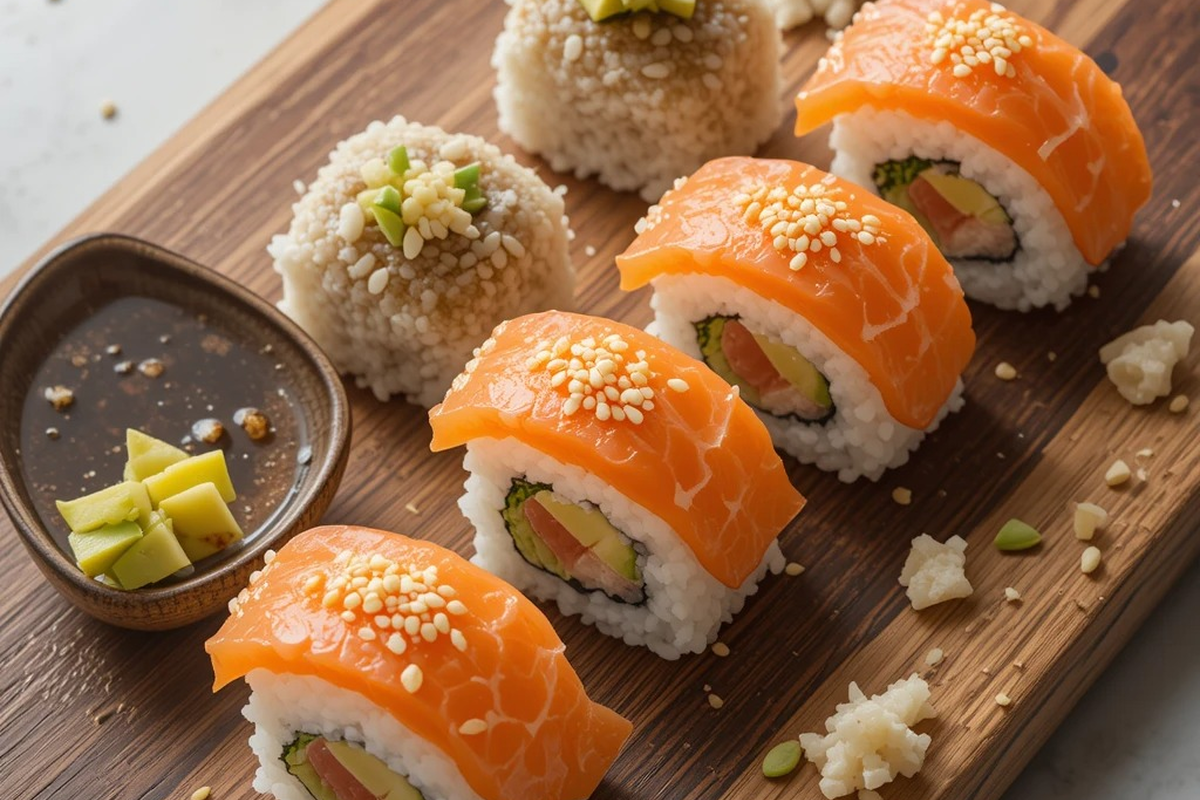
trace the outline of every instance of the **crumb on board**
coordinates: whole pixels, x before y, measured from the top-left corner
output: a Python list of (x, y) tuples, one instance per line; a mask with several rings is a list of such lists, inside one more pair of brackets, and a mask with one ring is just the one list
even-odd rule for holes
[(893, 501), (899, 505), (904, 506), (910, 505), (912, 501), (912, 491), (905, 487), (896, 487), (891, 494)]
[(1023, 671), (1025, 668), (1025, 662), (1020, 660), (1012, 662), (1012, 666), (1019, 671)]
[(1175, 396), (1169, 403), (1168, 409), (1171, 413), (1180, 414), (1187, 410), (1189, 403), (1189, 398), (1185, 395), (1180, 394)]
[(1101, 292), (1099, 286), (1093, 284), (1087, 288), (1087, 294), (1094, 299), (1099, 299)]
[(995, 700), (996, 704), (1002, 707), (1007, 707), (1011, 705), (1012, 701), (1011, 697), (1006, 693), (1002, 692), (995, 695)]
[(117, 104), (110, 99), (106, 99), (101, 102), (99, 110), (103, 120), (112, 120), (117, 116), (118, 112)]
[(718, 710), (722, 708), (725, 702), (721, 697), (714, 693), (709, 693), (707, 699), (710, 706), (714, 709)]
[(1022, 597), (1018, 590), (1011, 586), (1005, 588), (1004, 593), (1006, 601), (1012, 603), (1021, 602)]
[(1102, 555), (1100, 549), (1094, 546), (1090, 546), (1083, 551), (1081, 558), (1081, 569), (1084, 574), (1092, 574), (1100, 565)]
[(730, 655), (731, 651), (729, 647), (725, 643), (719, 642), (715, 642), (710, 649), (715, 656), (724, 658)]
[(411, 513), (415, 515), (420, 515), (420, 510), (413, 502), (409, 502), (405, 504), (404, 508)]
[(994, 372), (995, 376), (1000, 379), (1006, 381), (1012, 381), (1018, 377), (1018, 373), (1015, 367), (1009, 363), (1003, 361), (996, 365)]
[(1108, 486), (1113, 487), (1119, 486), (1127, 482), (1130, 478), (1132, 473), (1128, 465), (1124, 460), (1118, 459), (1109, 467), (1105, 474), (1105, 481)]
[(44, 388), (43, 394), (44, 398), (52, 405), (55, 411), (62, 412), (70, 408), (73, 403), (75, 398), (73, 390), (63, 385), (54, 385), (56, 386)]
[(1149, 448), (1144, 448), (1140, 450), (1134, 455), (1138, 458), (1149, 458), (1153, 457), (1154, 453), (1153, 449)]
[(936, 666), (944, 660), (944, 651), (940, 648), (935, 647), (928, 651), (928, 652), (925, 656), (924, 661), (927, 666)]
[(208, 800), (211, 793), (211, 788), (208, 786), (203, 786), (191, 793), (190, 800)]
[(786, 564), (785, 569), (785, 573), (789, 576), (795, 577), (800, 575), (805, 571), (805, 567), (799, 563), (793, 561)]
[(1148, 472), (1143, 468), (1139, 467), (1136, 471), (1136, 476), (1140, 482), (1145, 482), (1148, 480)]
[(1057, 353), (1054, 351), (1049, 351), (1047, 354), (1048, 361), (1052, 362), (1056, 361), (1057, 357)]
[(597, 252), (596, 248), (592, 245), (587, 245), (584, 249), (585, 256), (589, 257), (594, 257)]
[(1085, 541), (1091, 540), (1097, 530), (1103, 529), (1108, 520), (1108, 514), (1103, 508), (1096, 504), (1088, 502), (1076, 503), (1073, 519), (1073, 527), (1076, 538)]

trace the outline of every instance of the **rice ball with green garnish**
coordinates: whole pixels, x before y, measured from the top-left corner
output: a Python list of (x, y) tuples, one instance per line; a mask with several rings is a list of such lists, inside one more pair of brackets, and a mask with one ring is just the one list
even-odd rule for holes
[(639, 190), (646, 200), (656, 201), (677, 177), (692, 173), (704, 163), (719, 156), (748, 154), (773, 134), (781, 119), (780, 37), (772, 12), (762, 0), (529, 0), (507, 0), (511, 5), (493, 55), (500, 128), (527, 150), (544, 156), (555, 170), (595, 176), (617, 190)]
[(427, 407), (438, 403), (475, 348), (500, 321), (535, 311), (572, 306), (574, 275), (568, 252), (568, 226), (561, 194), (550, 189), (536, 174), (478, 137), (451, 133), (396, 117), (387, 123), (373, 121), (365, 131), (340, 143), (301, 199), (293, 206), (294, 216), (288, 234), (275, 236), (268, 249), (283, 280), (283, 299), (278, 306), (316, 340), (338, 367), (382, 400), (398, 394)]

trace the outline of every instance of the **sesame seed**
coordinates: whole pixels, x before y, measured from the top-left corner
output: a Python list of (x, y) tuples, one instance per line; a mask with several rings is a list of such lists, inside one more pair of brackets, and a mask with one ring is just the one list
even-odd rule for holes
[(111, 100), (105, 99), (100, 106), (100, 113), (102, 118), (106, 120), (111, 120), (115, 118), (118, 112), (118, 109), (115, 103)]
[(193, 792), (190, 797), (190, 800), (208, 800), (211, 793), (211, 787), (207, 786), (203, 786)]
[(931, 666), (936, 666), (942, 662), (944, 658), (944, 653), (942, 649), (938, 648), (932, 648), (926, 655), (924, 660), (926, 665)]
[(368, 290), (370, 294), (377, 295), (383, 292), (387, 285), (389, 280), (389, 271), (385, 268), (381, 268), (372, 272), (368, 281)]
[(583, 39), (578, 34), (572, 34), (566, 38), (564, 45), (564, 60), (568, 62), (573, 62), (579, 59), (582, 55), (584, 47)]
[(977, 65), (990, 63), (996, 76), (1012, 78), (1016, 73), (1011, 61), (1013, 55), (1034, 46), (1034, 41), (1025, 31), (1014, 15), (1006, 13), (1002, 7), (993, 5), (991, 9), (977, 9), (965, 17), (959, 16), (959, 9), (947, 17), (938, 11), (931, 12), (926, 19), (927, 44), (930, 48), (929, 59), (933, 65), (952, 64), (952, 75), (961, 79), (969, 76)]
[(711, 651), (715, 656), (724, 658), (730, 655), (730, 648), (725, 644), (721, 642), (717, 642), (712, 645)]
[(668, 64), (661, 62), (656, 62), (642, 66), (641, 73), (646, 77), (652, 79), (664, 79), (670, 76), (670, 68)]
[(1180, 414), (1187, 410), (1189, 403), (1189, 398), (1185, 395), (1180, 394), (1174, 397), (1170, 402), (1168, 409), (1171, 413)]
[(1081, 570), (1086, 574), (1091, 574), (1098, 568), (1101, 562), (1102, 555), (1100, 549), (1094, 546), (1090, 546), (1084, 550), (1081, 556)]
[(1017, 378), (1018, 373), (1014, 366), (1003, 361), (996, 365), (994, 372), (995, 376), (1000, 379), (1006, 381), (1011, 381)]
[(723, 699), (714, 693), (710, 693), (707, 698), (710, 706), (714, 709), (719, 709), (723, 707), (724, 703)]
[(411, 694), (415, 694), (420, 688), (423, 682), (423, 673), (417, 665), (413, 664), (409, 664), (401, 673), (401, 685)]
[(1105, 481), (1109, 487), (1115, 487), (1123, 484), (1128, 481), (1131, 476), (1131, 472), (1127, 463), (1122, 460), (1118, 459), (1108, 469), (1105, 474)]
[(1099, 298), (1101, 293), (1098, 285), (1092, 285), (1087, 288), (1087, 293), (1091, 298), (1095, 299)]
[(484, 720), (476, 718), (472, 718), (461, 724), (458, 730), (461, 735), (476, 735), (484, 732), (488, 729), (488, 725)]
[(789, 576), (798, 576), (805, 571), (805, 567), (797, 562), (788, 562), (785, 568), (785, 573)]
[(902, 506), (907, 506), (911, 504), (912, 500), (912, 491), (905, 487), (896, 487), (892, 492), (892, 498), (895, 503)]

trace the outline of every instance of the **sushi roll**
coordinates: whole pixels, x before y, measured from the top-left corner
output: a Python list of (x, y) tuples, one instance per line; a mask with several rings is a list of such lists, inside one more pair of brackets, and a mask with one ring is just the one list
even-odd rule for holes
[(804, 498), (793, 488), (763, 426), (735, 392), (700, 363), (639, 330), (604, 319), (559, 312), (545, 312), (502, 323), (477, 352), (442, 403), (430, 412), (434, 451), (467, 445), (464, 467), (470, 474), (460, 506), (475, 528), (475, 562), (539, 599), (556, 601), (559, 609), (633, 645), (644, 645), (666, 660), (703, 650), (746, 601), (768, 571), (777, 573), (785, 564), (775, 538), (804, 505)]
[(796, 134), (805, 134), (832, 120), (833, 173), (873, 189), (920, 220), (955, 268), (967, 296), (1005, 309), (1064, 308), (1086, 288), (1089, 270), (1103, 265), (1128, 236), (1135, 213), (1149, 199), (1152, 178), (1144, 142), (1120, 88), (1084, 53), (1031, 21), (984, 0), (883, 0), (865, 5), (796, 97)]
[(343, 525), (308, 530), (286, 544), (230, 605), (231, 615), (206, 645), (215, 675), (214, 691), (244, 676), (252, 692), (243, 714), (256, 726), (249, 743), (260, 761), (253, 788), (281, 800), (510, 800), (517, 798), (580, 800), (591, 795), (632, 730), (629, 721), (589, 699), (547, 618), (510, 586), (437, 545), (375, 530)]
[(568, 253), (568, 226), (562, 197), (526, 168), (478, 137), (452, 133), (399, 118), (370, 124), (365, 131), (341, 142), (294, 208), (289, 232), (275, 237), (268, 248), (284, 284), (280, 307), (318, 342), (341, 371), (383, 400), (398, 394), (428, 408), (440, 399), (476, 344), (501, 320), (532, 310), (572, 305), (574, 273)]
[(646, 201), (655, 201), (677, 176), (690, 173), (707, 160), (721, 155), (748, 154), (773, 134), (781, 119), (781, 38), (764, 0), (509, 0), (511, 6), (492, 58), (498, 75), (495, 92), (500, 128), (522, 147), (545, 158), (553, 169), (583, 177), (594, 174), (604, 184), (618, 190), (638, 190)]
[(638, 224), (639, 235), (617, 262), (623, 290), (654, 286), (652, 332), (705, 363), (740, 391), (740, 397), (756, 409), (778, 448), (850, 482), (863, 475), (875, 481), (886, 468), (900, 466), (947, 414), (963, 406), (961, 373), (973, 353), (975, 341), (970, 314), (953, 271), (912, 216), (848, 182), (798, 162), (729, 157), (711, 162), (670, 192)]

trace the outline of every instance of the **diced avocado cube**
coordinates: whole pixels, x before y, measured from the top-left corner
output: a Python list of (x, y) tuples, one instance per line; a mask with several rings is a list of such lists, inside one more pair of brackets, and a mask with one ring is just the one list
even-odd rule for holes
[(695, 9), (696, 0), (656, 0), (656, 4), (661, 11), (668, 13), (683, 19), (691, 19), (694, 13)]
[(216, 450), (191, 457), (168, 467), (162, 472), (145, 479), (144, 484), (155, 507), (159, 507), (164, 499), (204, 483), (214, 483), (224, 502), (233, 502), (237, 497), (230, 478), (223, 451)]
[(474, 162), (470, 164), (457, 169), (454, 173), (454, 187), (465, 190), (470, 187), (477, 186), (480, 176), (480, 162)]
[(143, 536), (140, 526), (134, 520), (107, 525), (87, 533), (71, 532), (68, 537), (68, 541), (77, 563), (83, 572), (90, 578), (106, 572), (110, 569), (115, 561)]
[(91, 494), (68, 501), (56, 501), (56, 507), (70, 529), (77, 533), (86, 533), (105, 526), (127, 521), (147, 522), (151, 508), (151, 500), (144, 485), (136, 481), (127, 481)]
[(161, 580), (190, 565), (188, 557), (166, 524), (156, 524), (149, 529), (143, 537), (126, 550), (111, 567), (111, 573), (125, 590), (136, 589)]
[(126, 429), (126, 444), (128, 459), (125, 467), (124, 480), (140, 481), (161, 471), (172, 464), (185, 460), (189, 456), (186, 452), (166, 442), (147, 435), (135, 429)]
[(580, 0), (581, 4), (592, 20), (596, 22), (599, 22), (616, 15), (624, 13), (628, 10), (625, 3), (620, 0)]
[(175, 536), (190, 560), (198, 561), (222, 550), (233, 542), (242, 538), (243, 533), (214, 483), (204, 483), (166, 498), (160, 503), (160, 510), (170, 518)]

